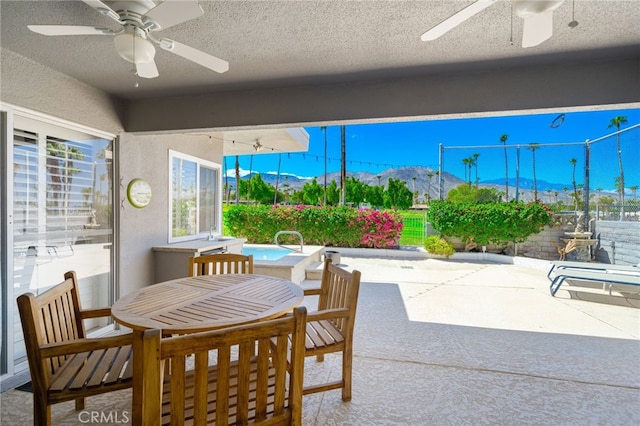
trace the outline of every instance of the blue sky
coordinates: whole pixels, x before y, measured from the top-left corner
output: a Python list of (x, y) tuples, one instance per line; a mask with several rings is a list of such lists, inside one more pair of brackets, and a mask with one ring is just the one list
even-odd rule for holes
[[(588, 139), (593, 141), (615, 131), (607, 127), (611, 118), (625, 115), (628, 121), (621, 129), (640, 124), (640, 109), (564, 113), (564, 120), (557, 118), (560, 113), (482, 118), (438, 120), (410, 122), (346, 125), (347, 171), (366, 171), (377, 173), (387, 169), (408, 166), (438, 167), (438, 146), (441, 142), (446, 147), (444, 157), (445, 170), (463, 179), (465, 170), (461, 159), (478, 154), (478, 176), (480, 180), (504, 179), (505, 162), (503, 149), (499, 139), (502, 134), (509, 134), (508, 146), (520, 146), (520, 177), (533, 178), (531, 143), (537, 142), (540, 148), (535, 151), (537, 180), (570, 185), (572, 170), (570, 159), (577, 158), (576, 181), (581, 184), (584, 173), (584, 145), (552, 146), (556, 144), (581, 143)], [(303, 177), (321, 176), (324, 172), (324, 134), (319, 127), (305, 127), (310, 136), (308, 153), (282, 154), (280, 172)], [(592, 144), (591, 155), (591, 188), (614, 189), (614, 177), (619, 175), (615, 136)], [(621, 143), (626, 187), (640, 184), (640, 127), (621, 134)], [(327, 172), (338, 172), (340, 168), (340, 126), (329, 126), (327, 130)], [(253, 155), (252, 170), (263, 173), (276, 172), (278, 165), (278, 153)], [(511, 147), (508, 151), (509, 177), (515, 177), (517, 150)], [(241, 170), (248, 171), (250, 166), (250, 156), (240, 156)], [(227, 157), (227, 168), (233, 169), (234, 159)], [(453, 148), (461, 146), (473, 147), (466, 149)], [(498, 146), (498, 148), (485, 148), (481, 146)]]

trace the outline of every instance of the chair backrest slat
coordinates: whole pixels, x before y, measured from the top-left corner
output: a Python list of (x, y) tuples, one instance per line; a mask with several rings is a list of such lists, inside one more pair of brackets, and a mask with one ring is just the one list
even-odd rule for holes
[(190, 257), (189, 264), (188, 276), (215, 275), (220, 274), (253, 274), (253, 255), (246, 255), (227, 253), (214, 254)]
[[(43, 381), (43, 387), (48, 388), (50, 378), (55, 373), (65, 360), (63, 356), (44, 360), (39, 357), (39, 348), (45, 344), (72, 341), (85, 337), (85, 331), (80, 314), (81, 308), (78, 293), (78, 285), (76, 273), (72, 271), (64, 275), (65, 280), (37, 297), (32, 294), (21, 295), (18, 299), (18, 305), (23, 326), (25, 339), (26, 353), (34, 355), (29, 357), (30, 371), (37, 376), (40, 371), (47, 373), (37, 379)], [(42, 363), (41, 367), (37, 367), (31, 363)]]
[(344, 333), (351, 333), (355, 322), (354, 320), (357, 303), (361, 273), (356, 270), (349, 272), (339, 267), (332, 264), (330, 260), (326, 260), (324, 267), (318, 304), (318, 310), (345, 308), (349, 308), (349, 316), (345, 318), (338, 318), (334, 320), (337, 327)]
[[(145, 365), (143, 370), (145, 391), (143, 406), (144, 423), (155, 424), (162, 415), (170, 416), (171, 424), (182, 424), (183, 419), (194, 424), (258, 424), (262, 422), (270, 424), (300, 424), (302, 405), (302, 376), (304, 372), (304, 347), (306, 316), (306, 308), (301, 307), (294, 309), (294, 315), (278, 319), (216, 331), (191, 334), (161, 339), (160, 330), (147, 330), (144, 337)], [(162, 365), (164, 360), (170, 367), (169, 387), (171, 400), (167, 402), (159, 392), (164, 375)], [(192, 365), (184, 358), (195, 353)]]

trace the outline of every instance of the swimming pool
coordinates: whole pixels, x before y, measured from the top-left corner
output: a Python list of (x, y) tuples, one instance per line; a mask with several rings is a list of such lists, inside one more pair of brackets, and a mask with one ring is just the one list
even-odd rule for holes
[(254, 260), (269, 260), (274, 261), (280, 259), (288, 254), (292, 253), (292, 250), (276, 247), (248, 247), (244, 246), (242, 251), (244, 255), (253, 255)]

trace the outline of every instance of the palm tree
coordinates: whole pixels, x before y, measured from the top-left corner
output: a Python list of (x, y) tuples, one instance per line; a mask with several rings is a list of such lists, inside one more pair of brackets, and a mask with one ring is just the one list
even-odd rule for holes
[(539, 149), (539, 143), (535, 142), (534, 142), (529, 145), (532, 152), (532, 156), (533, 176), (533, 184), (534, 198), (534, 202), (538, 202), (537, 195), (537, 185), (536, 170), (535, 153), (536, 149)]
[(508, 134), (502, 134), (500, 138), (500, 142), (504, 145), (505, 167), (505, 201), (508, 201), (509, 196), (508, 187), (508, 158), (507, 154), (506, 143), (508, 139)]
[(477, 188), (479, 182), (478, 175), (478, 158), (480, 154), (478, 153), (474, 153), (473, 156), (473, 163), (475, 167), (475, 184)]
[(465, 182), (471, 185), (471, 176), (472, 168), (474, 164), (474, 159), (471, 157), (467, 157), (462, 160), (463, 164), (465, 167)]
[[(51, 186), (52, 204), (57, 207), (68, 208), (71, 194), (71, 190), (73, 179), (73, 175), (79, 173), (81, 170), (74, 166), (74, 160), (83, 160), (85, 155), (78, 148), (62, 142), (48, 141), (46, 147), (47, 151), (46, 166), (51, 182)], [(62, 211), (58, 210), (56, 214), (62, 214)]]
[(573, 194), (575, 206), (576, 211), (578, 207), (578, 196), (575, 177), (575, 173), (577, 161), (577, 159), (571, 157), (570, 162), (572, 165), (572, 178)]
[(378, 180), (378, 186), (382, 185), (381, 184), (381, 175), (378, 175), (376, 176)]
[(621, 209), (621, 217), (625, 216), (624, 215), (624, 187), (625, 189), (624, 175), (622, 159), (622, 153), (620, 143), (620, 129), (621, 125), (627, 123), (627, 119), (626, 116), (618, 116), (611, 119), (608, 128), (613, 128), (614, 126), (617, 130), (617, 151), (620, 174), (619, 178), (619, 187), (620, 185), (619, 197)]
[(462, 161), (464, 169), (464, 178), (465, 184), (468, 180), (467, 175), (467, 166), (469, 162), (469, 158), (463, 158)]
[(633, 195), (634, 200), (637, 200), (637, 191), (640, 187), (637, 185), (632, 185), (634, 186), (630, 186), (631, 191), (632, 189)]
[(433, 178), (434, 174), (430, 172), (427, 175), (428, 179), (428, 183), (427, 200), (428, 204), (430, 202), (431, 194), (430, 196), (431, 188), (431, 179)]
[(554, 191), (555, 203), (556, 205), (558, 202), (558, 197), (559, 193), (558, 191)]

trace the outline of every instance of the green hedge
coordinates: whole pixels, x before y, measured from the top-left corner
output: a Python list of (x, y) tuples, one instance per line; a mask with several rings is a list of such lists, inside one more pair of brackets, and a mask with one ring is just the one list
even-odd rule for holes
[(502, 244), (513, 241), (522, 242), (528, 237), (541, 231), (543, 227), (550, 223), (550, 211), (542, 203), (517, 203), (513, 202), (505, 203), (474, 204), (468, 203), (454, 203), (446, 201), (433, 201), (430, 206), (427, 217), (434, 229), (444, 236), (458, 237), (466, 242), (471, 241), (483, 245), (491, 243)]
[[(303, 236), (305, 244), (314, 245), (349, 247), (375, 247), (380, 248), (397, 246), (402, 229), (402, 218), (394, 213), (371, 210), (360, 210), (348, 207), (319, 207), (297, 206), (293, 207), (269, 206), (250, 206), (238, 205), (227, 208), (223, 216), (225, 227), (232, 236), (247, 238), (247, 243), (273, 244), (273, 238), (278, 231), (291, 230), (300, 232)], [(279, 242), (289, 244), (298, 244), (297, 237), (289, 235), (281, 235)]]

